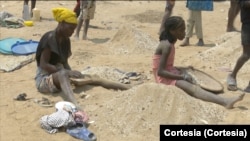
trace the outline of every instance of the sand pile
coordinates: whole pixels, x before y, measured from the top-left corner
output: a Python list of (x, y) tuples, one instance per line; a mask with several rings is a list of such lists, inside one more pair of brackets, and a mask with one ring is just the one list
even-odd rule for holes
[(33, 62), (35, 57), (32, 53), (32, 55), (22, 56), (8, 55), (4, 55), (0, 54), (0, 71), (5, 72), (9, 72), (13, 71), (17, 69), (19, 69), (27, 64), (32, 62), (32, 60)]
[(85, 74), (89, 74), (93, 75), (95, 74), (102, 78), (108, 79), (114, 81), (119, 81), (119, 79), (121, 79), (124, 75), (126, 72), (120, 70), (116, 68), (105, 66), (101, 66), (99, 67), (89, 67), (85, 69), (80, 73)]
[(102, 78), (109, 80), (118, 82), (127, 84), (132, 83), (138, 81), (142, 81), (147, 79), (151, 77), (151, 74), (147, 74), (133, 71), (129, 71), (127, 72), (123, 70), (117, 68), (106, 66), (100, 66), (98, 67), (88, 67), (81, 71), (82, 74), (87, 74), (96, 75)]
[(108, 46), (113, 49), (111, 50), (113, 54), (142, 54), (146, 52), (146, 51), (150, 51), (154, 50), (157, 46), (158, 45), (158, 41), (157, 41), (150, 35), (141, 31), (135, 27), (130, 25), (122, 25), (117, 32), (110, 41), (108, 45)]
[[(128, 140), (129, 138), (134, 139), (138, 137), (142, 138), (142, 135), (146, 135), (144, 140), (157, 140), (159, 136), (159, 124), (214, 124), (218, 123), (224, 119), (225, 115), (225, 108), (216, 104), (211, 103), (202, 101), (191, 97), (181, 90), (174, 86), (168, 86), (160, 84), (152, 83), (147, 83), (138, 86), (126, 91), (114, 93), (113, 98), (107, 101), (102, 106), (100, 110), (93, 111), (97, 116), (95, 120), (102, 123), (95, 125), (98, 130), (96, 131), (101, 131), (105, 130), (107, 134), (114, 135), (120, 135), (120, 140)], [(103, 138), (101, 136), (107, 136), (101, 133), (99, 138)]]
[[(238, 58), (241, 54), (242, 53), (241, 38), (240, 39), (241, 34), (236, 32), (231, 32), (233, 33), (227, 33), (221, 36), (215, 40), (216, 46), (202, 52), (200, 52), (185, 59), (181, 62), (187, 65), (194, 64), (199, 68), (208, 68), (214, 70), (218, 70), (218, 68), (225, 67), (233, 69), (234, 66)], [(250, 62), (248, 61), (241, 70), (242, 73), (248, 73), (250, 69)]]

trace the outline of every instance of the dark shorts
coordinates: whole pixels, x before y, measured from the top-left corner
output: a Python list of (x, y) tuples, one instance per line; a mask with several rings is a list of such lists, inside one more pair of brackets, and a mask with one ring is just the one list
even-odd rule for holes
[(241, 35), (242, 46), (243, 45), (250, 45), (250, 24), (249, 23), (247, 24), (242, 24)]

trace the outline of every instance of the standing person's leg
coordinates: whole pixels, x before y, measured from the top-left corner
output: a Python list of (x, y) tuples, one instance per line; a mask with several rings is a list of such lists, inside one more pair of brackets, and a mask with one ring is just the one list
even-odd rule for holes
[(203, 36), (202, 20), (202, 11), (194, 11), (193, 14), (194, 12), (195, 24), (195, 29), (196, 35), (198, 39), (198, 43), (197, 41), (196, 46), (202, 46), (204, 45)]
[(90, 20), (91, 19), (85, 19), (84, 22), (84, 26), (82, 39), (85, 40), (87, 40), (87, 34), (89, 26)]
[(185, 46), (189, 45), (189, 38), (191, 38), (193, 34), (193, 30), (195, 22), (194, 19), (195, 18), (194, 15), (194, 11), (192, 10), (188, 10), (188, 17), (186, 27), (186, 36), (184, 40), (180, 45), (181, 46)]
[(242, 24), (242, 28), (241, 37), (242, 41), (243, 51), (240, 57), (239, 57), (233, 70), (232, 73), (229, 74), (227, 80), (228, 90), (235, 91), (239, 88), (237, 88), (237, 84), (236, 77), (238, 72), (247, 61), (249, 60), (250, 56), (250, 25), (248, 24)]
[(166, 4), (164, 16), (163, 16), (159, 32), (157, 33), (160, 35), (164, 29), (164, 23), (166, 22), (167, 18), (169, 18), (171, 16), (173, 9), (173, 8), (175, 4), (175, 0), (166, 0)]
[(228, 18), (227, 27), (226, 31), (228, 32), (237, 31), (235, 27), (234, 28), (234, 23), (235, 19), (238, 14), (240, 10), (240, 7), (238, 3), (238, 0), (230, 0), (230, 5), (228, 13)]
[(36, 4), (36, 0), (31, 0), (31, 7), (30, 14), (32, 18), (33, 16), (33, 9), (35, 8)]
[(240, 96), (229, 98), (224, 98), (220, 96), (205, 90), (196, 85), (195, 85), (183, 80), (179, 80), (176, 82), (176, 86), (180, 88), (190, 95), (194, 97), (208, 102), (212, 102), (220, 105), (223, 106), (228, 109), (232, 109), (235, 103), (243, 99), (243, 98), (245, 94), (241, 94)]
[(31, 17), (30, 16), (32, 12), (33, 11), (29, 11), (29, 7), (28, 3), (29, 5), (29, 0), (24, 0), (23, 9), (22, 14), (22, 18), (25, 20), (30, 20)]
[(76, 28), (76, 32), (74, 37), (76, 37), (74, 38), (79, 40), (79, 35), (82, 25), (84, 21), (83, 16), (84, 13), (83, 12), (84, 3), (83, 0), (81, 0), (79, 1), (80, 5), (79, 3), (80, 9), (80, 13), (78, 17), (78, 23)]
[[(228, 82), (228, 89), (233, 91), (237, 90), (237, 84), (236, 77), (238, 72), (242, 67), (249, 59), (250, 55), (249, 57), (249, 53), (245, 52), (248, 50), (249, 52), (250, 50), (250, 46), (244, 46), (243, 44), (243, 52), (240, 57), (239, 57), (233, 70), (232, 73), (231, 72), (228, 76), (227, 84)], [(248, 48), (249, 48), (249, 49), (245, 49)]]
[(29, 0), (24, 0), (24, 5), (28, 5)]
[(96, 6), (96, 2), (93, 0), (92, 0), (88, 2), (88, 8), (86, 8), (84, 15), (84, 24), (83, 35), (82, 39), (85, 40), (87, 40), (87, 35), (90, 22), (90, 20), (94, 19), (94, 17)]
[(76, 0), (76, 4), (73, 11), (76, 13), (77, 17), (79, 17), (81, 11), (80, 6), (80, 0)]
[(79, 39), (79, 35), (82, 25), (84, 21), (82, 17), (81, 16), (81, 12), (78, 18), (78, 21), (76, 29), (75, 38), (76, 39), (80, 40)]
[(244, 90), (244, 91), (250, 93), (250, 80), (248, 85)]

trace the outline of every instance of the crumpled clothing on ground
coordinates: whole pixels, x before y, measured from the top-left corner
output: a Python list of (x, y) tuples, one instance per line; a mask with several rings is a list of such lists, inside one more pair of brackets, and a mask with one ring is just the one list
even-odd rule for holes
[(1, 11), (0, 14), (0, 26), (10, 28), (19, 28), (24, 26), (24, 20), (21, 18), (16, 17), (13, 15), (5, 11)]
[(71, 113), (68, 112), (64, 110), (57, 110), (56, 112), (51, 114), (52, 115), (46, 115), (42, 117), (41, 116), (40, 122), (41, 128), (42, 128), (48, 132), (49, 133), (54, 134), (52, 133), (56, 133), (58, 132), (58, 128), (63, 127), (71, 126), (75, 124), (76, 124), (74, 119)]

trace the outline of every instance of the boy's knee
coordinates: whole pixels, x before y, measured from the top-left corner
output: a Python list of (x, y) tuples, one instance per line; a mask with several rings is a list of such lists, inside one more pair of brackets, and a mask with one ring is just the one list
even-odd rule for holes
[(64, 69), (61, 69), (58, 74), (61, 75), (58, 77), (66, 77), (67, 76), (68, 78), (69, 74), (68, 71)]

